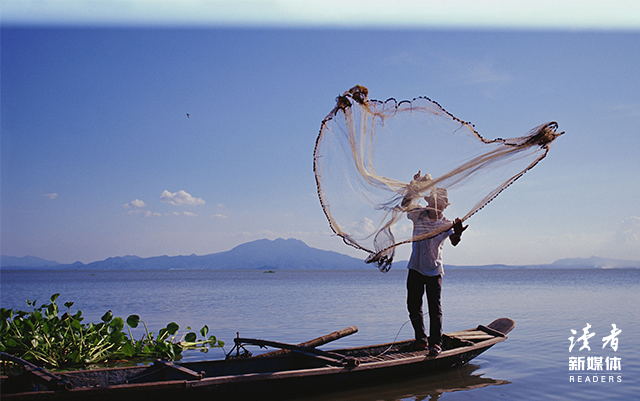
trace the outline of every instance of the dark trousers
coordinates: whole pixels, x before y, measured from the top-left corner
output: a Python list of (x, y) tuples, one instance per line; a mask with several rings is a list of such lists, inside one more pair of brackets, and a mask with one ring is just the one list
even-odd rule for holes
[(441, 299), (442, 279), (441, 275), (431, 277), (423, 275), (414, 270), (409, 269), (407, 280), (407, 306), (412, 325), (414, 329), (416, 340), (427, 342), (422, 309), (423, 299), (423, 295), (426, 288), (429, 319), (429, 336), (428, 341), (429, 345), (441, 345), (442, 341), (442, 314)]

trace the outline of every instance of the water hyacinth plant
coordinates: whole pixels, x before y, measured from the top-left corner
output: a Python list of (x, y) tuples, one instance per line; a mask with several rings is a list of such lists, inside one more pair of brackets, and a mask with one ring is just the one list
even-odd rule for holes
[[(184, 349), (199, 349), (205, 352), (211, 347), (220, 348), (225, 344), (214, 336), (207, 337), (209, 329), (206, 325), (200, 330), (201, 339), (193, 332), (188, 332), (178, 339), (179, 325), (173, 322), (158, 331), (157, 337), (148, 328), (138, 315), (130, 315), (126, 320), (128, 335), (124, 332), (125, 322), (121, 317), (114, 317), (110, 310), (102, 316), (100, 323), (82, 323), (83, 319), (81, 310), (72, 315), (71, 308), (74, 302), (67, 302), (63, 305), (67, 310), (62, 316), (58, 316), (60, 311), (56, 301), (60, 294), (54, 294), (48, 302), (36, 308), (36, 301), (27, 301), (30, 311), (0, 309), (0, 351), (6, 352), (51, 369), (65, 369), (116, 360), (130, 360), (140, 358), (161, 358), (173, 360), (180, 356)], [(141, 322), (146, 332), (140, 340), (134, 340), (130, 328), (137, 328)]]

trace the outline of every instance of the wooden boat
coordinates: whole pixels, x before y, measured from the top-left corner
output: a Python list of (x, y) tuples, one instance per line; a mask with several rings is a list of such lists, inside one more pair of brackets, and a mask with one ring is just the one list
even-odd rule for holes
[[(224, 360), (175, 363), (159, 360), (149, 365), (62, 372), (53, 373), (10, 355), (2, 353), (4, 369), (1, 390), (2, 400), (84, 399), (99, 400), (138, 400), (142, 397), (155, 400), (189, 399), (193, 400), (256, 399), (274, 399), (317, 394), (423, 376), (462, 366), (492, 346), (505, 340), (516, 324), (509, 318), (500, 318), (488, 325), (445, 334), (443, 338), (443, 350), (438, 356), (429, 356), (427, 350), (415, 351), (408, 350), (411, 340), (376, 345), (323, 351), (315, 347), (358, 331), (354, 326), (305, 343), (295, 345), (256, 339), (236, 338), (234, 348)], [(280, 350), (250, 357), (245, 348), (246, 344), (280, 348)]]

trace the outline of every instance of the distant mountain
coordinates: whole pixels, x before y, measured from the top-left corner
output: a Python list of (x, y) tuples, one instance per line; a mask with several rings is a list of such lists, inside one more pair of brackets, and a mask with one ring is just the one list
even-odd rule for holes
[[(85, 264), (78, 262), (71, 264), (63, 264), (29, 256), (20, 258), (2, 255), (2, 268), (44, 268), (90, 270), (140, 270), (203, 269), (222, 270), (229, 269), (296, 270), (325, 269), (329, 270), (348, 269), (371, 269), (376, 267), (367, 264), (362, 260), (335, 252), (321, 250), (310, 247), (298, 239), (280, 239), (273, 240), (263, 239), (242, 244), (228, 251), (200, 256), (195, 255), (181, 256), (161, 256), (145, 258), (134, 256), (111, 257), (104, 260)], [(467, 268), (482, 269), (583, 268), (605, 269), (610, 268), (640, 268), (640, 261), (631, 261), (593, 257), (585, 258), (562, 259), (548, 265), (510, 265), (458, 266), (448, 265), (444, 269), (458, 269)], [(394, 265), (398, 268), (405, 268), (407, 261), (397, 261)]]
[(475, 266), (447, 266), (444, 268), (454, 269), (477, 268), (486, 269), (533, 269), (537, 268), (546, 269), (596, 269), (619, 268), (640, 268), (640, 261), (633, 261), (616, 259), (602, 258), (593, 256), (589, 258), (570, 258), (558, 260), (550, 264), (538, 265), (506, 265), (502, 264)]
[(507, 265), (503, 264), (481, 265), (445, 265), (445, 270), (452, 269), (509, 269), (524, 268), (541, 267), (545, 266), (525, 266)]
[(55, 261), (47, 260), (40, 258), (32, 256), (17, 257), (1, 255), (0, 258), (0, 266), (5, 267), (13, 266), (20, 267), (28, 267), (32, 268), (39, 267), (47, 267), (59, 265), (59, 263)]
[[(217, 270), (232, 269), (291, 270), (324, 269), (367, 269), (372, 268), (362, 260), (332, 251), (325, 251), (310, 247), (300, 240), (294, 239), (278, 239), (274, 240), (263, 239), (242, 244), (228, 251), (200, 256), (195, 255), (183, 256), (163, 256), (144, 258), (135, 256), (112, 257), (107, 259), (86, 264), (78, 262), (71, 264), (63, 265), (59, 264), (54, 267), (57, 269), (108, 270), (158, 270), (181, 269), (213, 269)], [(29, 267), (50, 267), (42, 265)]]
[(370, 267), (362, 260), (332, 251), (325, 251), (310, 247), (302, 241), (295, 239), (280, 239), (273, 240), (263, 239), (240, 245), (228, 251), (207, 256), (209, 264), (228, 269), (246, 269), (247, 267), (261, 269), (361, 269)]
[(593, 256), (589, 258), (571, 258), (558, 260), (549, 266), (553, 268), (599, 268), (603, 269), (612, 268), (640, 268), (640, 261), (634, 261), (603, 258)]

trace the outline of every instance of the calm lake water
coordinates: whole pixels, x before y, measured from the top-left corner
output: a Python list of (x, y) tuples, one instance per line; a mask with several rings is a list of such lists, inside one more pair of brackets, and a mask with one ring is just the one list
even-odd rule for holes
[[(443, 280), (444, 331), (448, 332), (475, 327), (501, 317), (509, 317), (517, 323), (507, 340), (494, 346), (465, 367), (422, 379), (317, 397), (312, 394), (300, 394), (302, 400), (466, 400), (471, 399), (556, 400), (635, 400), (640, 390), (640, 270), (518, 270), (449, 269)], [(298, 343), (353, 325), (359, 327), (359, 332), (330, 344), (323, 349), (365, 345), (412, 338), (412, 332), (405, 307), (405, 287), (406, 269), (396, 267), (385, 275), (374, 269), (363, 271), (218, 271), (1, 271), (1, 307), (28, 310), (26, 299), (43, 303), (54, 293), (61, 293), (58, 304), (74, 300), (72, 311), (82, 310), (86, 321), (98, 322), (107, 309), (124, 318), (131, 314), (139, 314), (152, 332), (175, 320), (184, 331), (188, 325), (197, 330), (207, 323), (212, 334), (227, 343), (225, 350), (229, 351), (237, 331), (243, 337)], [(601, 358), (620, 358), (620, 370), (585, 370), (570, 370), (570, 357)], [(570, 353), (570, 337), (579, 338), (588, 324), (595, 335), (589, 339), (590, 350), (578, 350), (584, 342), (577, 342)], [(224, 357), (224, 350), (214, 349), (208, 353), (190, 352), (183, 357), (188, 360)], [(620, 330), (617, 352), (609, 344), (604, 349), (602, 338), (611, 335), (612, 323)]]

